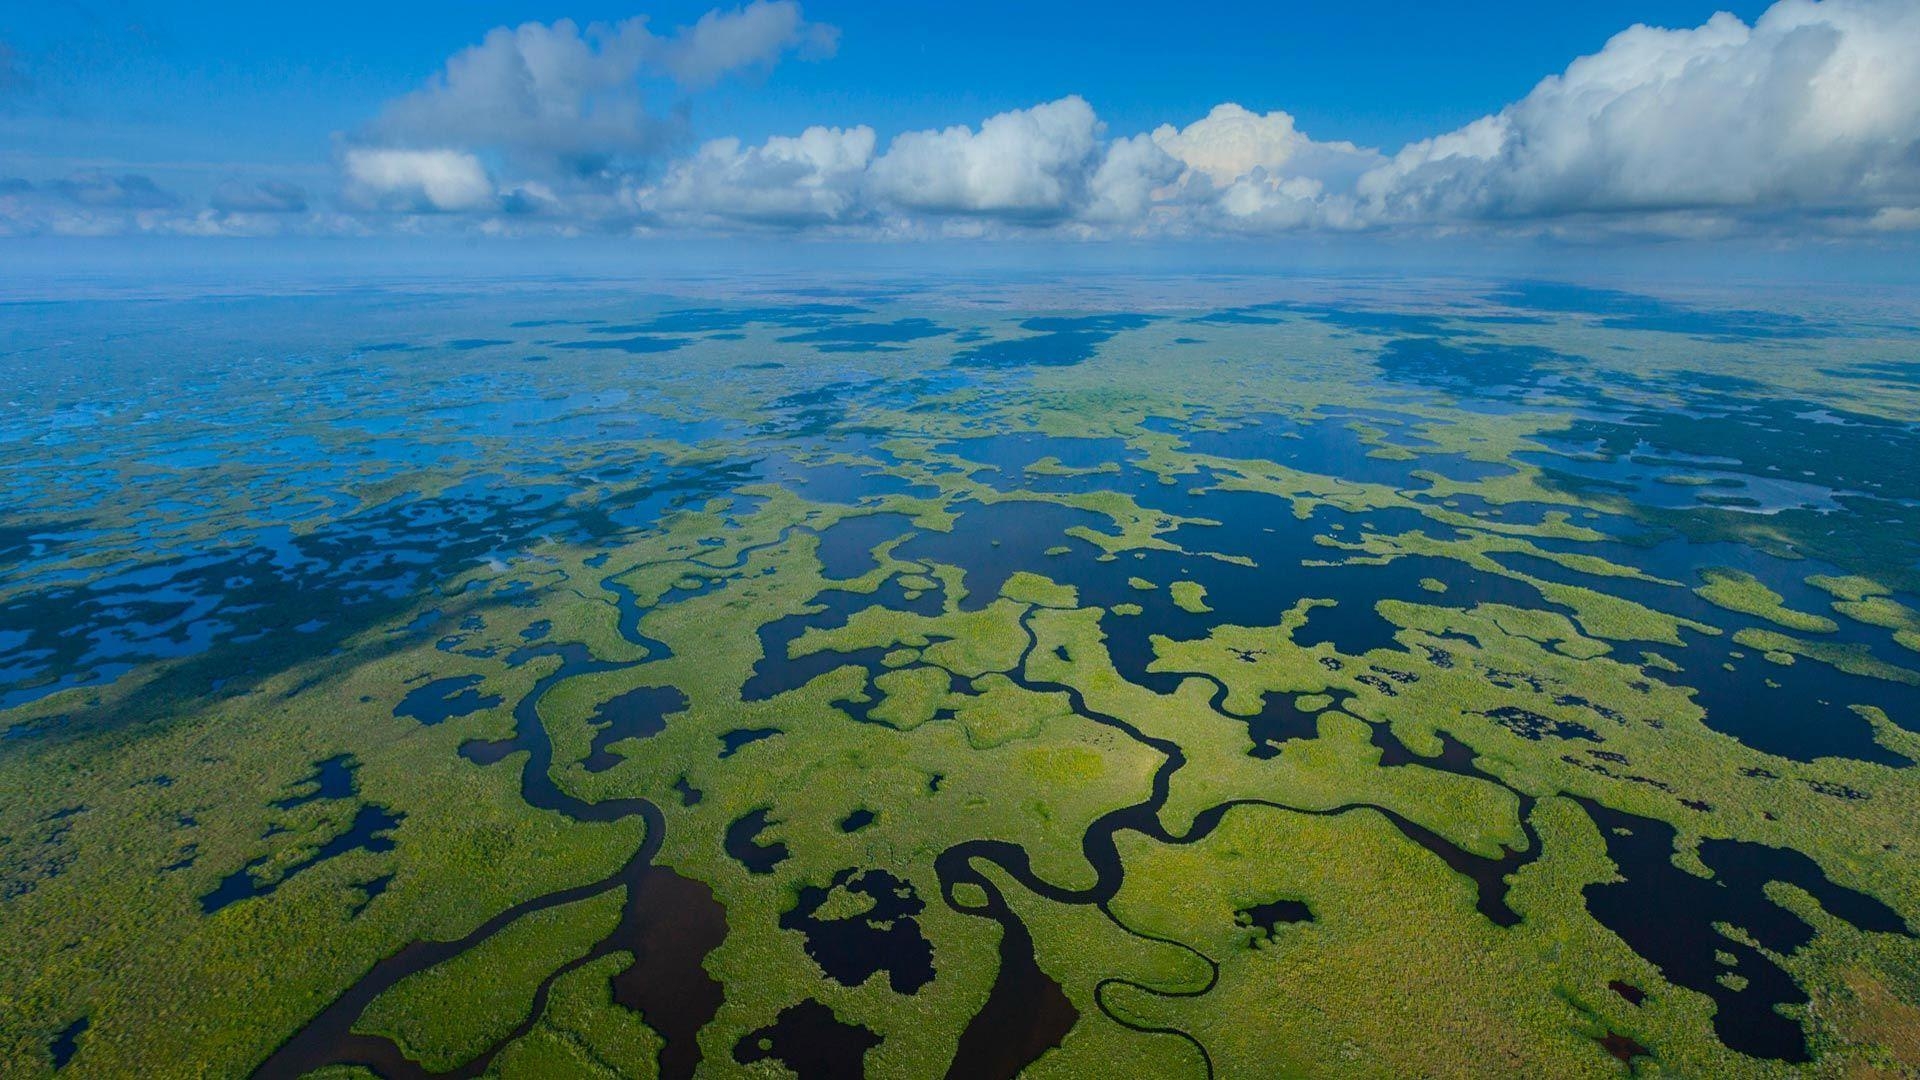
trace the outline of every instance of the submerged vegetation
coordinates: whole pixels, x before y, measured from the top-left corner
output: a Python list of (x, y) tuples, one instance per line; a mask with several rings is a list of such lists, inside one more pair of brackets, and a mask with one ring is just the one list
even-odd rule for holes
[(1804, 336), (1618, 326), (1576, 304), (1581, 290), (1432, 284), (1379, 288), (1255, 279), (1055, 285), (849, 280), (831, 288), (767, 279), (745, 295), (597, 287), (248, 301), (205, 321), (198, 301), (39, 304), (1, 332), (11, 423), (0, 581), (0, 1075), (1060, 1076), (1493, 1075), (1905, 1075), (1920, 1057), (1920, 469), (1920, 402), (1915, 331), (1857, 301), (1777, 313)]

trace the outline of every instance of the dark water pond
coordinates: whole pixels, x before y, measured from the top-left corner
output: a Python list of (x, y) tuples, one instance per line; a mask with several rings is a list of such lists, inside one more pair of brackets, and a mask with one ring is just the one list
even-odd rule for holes
[[(1811, 860), (1796, 851), (1731, 840), (1704, 840), (1698, 855), (1714, 876), (1704, 879), (1673, 865), (1675, 830), (1664, 822), (1633, 816), (1583, 800), (1583, 806), (1601, 829), (1609, 855), (1626, 881), (1586, 886), (1585, 897), (1590, 912), (1675, 983), (1711, 996), (1716, 1004), (1715, 1031), (1728, 1047), (1753, 1056), (1797, 1062), (1808, 1060), (1805, 1035), (1798, 1021), (1778, 1011), (1780, 1005), (1805, 1005), (1808, 996), (1785, 970), (1756, 947), (1716, 930), (1717, 923), (1742, 930), (1763, 949), (1788, 955), (1811, 941), (1814, 928), (1765, 894), (1768, 882), (1789, 883), (1807, 891), (1831, 915), (1870, 932), (1907, 933), (1905, 921), (1876, 899), (1833, 884)], [(1738, 976), (1745, 984), (1736, 990), (1721, 977)]]
[[(846, 986), (858, 986), (877, 973), (886, 972), (890, 988), (898, 994), (912, 994), (934, 979), (932, 947), (922, 933), (916, 917), (926, 906), (910, 884), (883, 870), (847, 869), (838, 872), (827, 886), (803, 886), (794, 907), (780, 917), (780, 927), (805, 934), (807, 952), (830, 977)], [(861, 913), (843, 918), (822, 918), (817, 915), (836, 888), (866, 898)]]
[(865, 1075), (864, 1058), (867, 1051), (880, 1044), (882, 1038), (863, 1026), (840, 1021), (828, 1007), (812, 998), (782, 1010), (773, 1024), (746, 1034), (733, 1049), (734, 1060), (745, 1066), (768, 1059), (776, 1060), (803, 1080), (857, 1080)]

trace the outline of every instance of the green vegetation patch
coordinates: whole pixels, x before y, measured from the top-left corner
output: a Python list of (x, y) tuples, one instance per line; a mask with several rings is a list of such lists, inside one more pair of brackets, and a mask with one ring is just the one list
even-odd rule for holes
[(1755, 616), (1796, 631), (1816, 633), (1831, 633), (1839, 628), (1834, 621), (1825, 617), (1797, 611), (1785, 607), (1781, 596), (1744, 571), (1721, 568), (1710, 568), (1700, 571), (1705, 584), (1694, 589), (1695, 593), (1710, 602), (1725, 609)]
[(1168, 588), (1170, 597), (1179, 608), (1190, 613), (1203, 614), (1214, 610), (1205, 603), (1206, 589), (1201, 583), (1189, 580), (1180, 580), (1171, 583)]
[(1733, 637), (1737, 643), (1769, 653), (1787, 654), (1823, 663), (1850, 674), (1920, 686), (1920, 673), (1879, 659), (1864, 645), (1806, 641), (1773, 631), (1749, 628), (1737, 632)]
[(555, 979), (539, 1022), (524, 1036), (505, 1047), (493, 1063), (493, 1072), (502, 1077), (577, 1077), (610, 1079), (654, 1075), (662, 1042), (634, 1011), (614, 1002), (610, 981), (633, 963), (630, 953), (615, 953), (597, 959)]
[(402, 980), (373, 1001), (355, 1024), (354, 1030), (391, 1037), (409, 1057), (431, 1071), (445, 1071), (473, 1058), (510, 1033), (528, 1014), (541, 981), (560, 966), (579, 957), (614, 930), (627, 890), (617, 887), (598, 896), (527, 914), (465, 953)]

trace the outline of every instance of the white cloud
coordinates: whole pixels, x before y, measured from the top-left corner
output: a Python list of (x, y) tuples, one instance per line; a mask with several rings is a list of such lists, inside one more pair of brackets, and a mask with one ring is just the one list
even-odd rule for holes
[(962, 214), (1035, 222), (1066, 219), (1087, 200), (1090, 181), (1099, 163), (1100, 124), (1090, 105), (1077, 95), (1025, 109), (1005, 112), (984, 120), (977, 132), (966, 126), (902, 133), (871, 167), (872, 190), (882, 200), (904, 210), (938, 214)]
[(1347, 142), (1318, 143), (1297, 129), (1293, 116), (1281, 110), (1258, 115), (1233, 102), (1215, 106), (1205, 117), (1180, 130), (1165, 124), (1151, 132), (1153, 141), (1173, 157), (1222, 188), (1260, 169), (1270, 176), (1307, 176), (1319, 179), (1331, 175), (1356, 175), (1383, 160), (1378, 153)]
[(645, 112), (635, 81), (652, 39), (642, 18), (611, 26), (595, 24), (584, 34), (571, 20), (491, 30), (482, 42), (451, 57), (443, 71), (421, 89), (389, 103), (372, 127), (372, 141), (403, 146), (433, 145), (501, 151), (525, 167), (583, 174), (598, 171), (617, 155), (648, 151), (666, 145), (676, 127), (672, 121), (654, 119)]
[(1351, 199), (1340, 195), (1330, 195), (1322, 182), (1309, 177), (1271, 175), (1262, 166), (1229, 184), (1208, 207), (1208, 223), (1221, 231), (1249, 233), (1283, 232), (1315, 227), (1349, 227), (1355, 224)]
[(1920, 207), (1888, 207), (1878, 210), (1868, 221), (1869, 228), (1879, 231), (1889, 232), (1904, 231), (1920, 231)]
[(1909, 0), (1780, 0), (1751, 27), (1723, 12), (1691, 31), (1631, 27), (1502, 111), (1445, 136), (1412, 144), (1358, 185), (1373, 217), (1391, 222), (1545, 218), (1563, 215), (1730, 211), (1755, 216), (1807, 211), (1866, 210), (1920, 193), (1920, 4)]
[(1090, 182), (1090, 201), (1080, 215), (1083, 220), (1096, 223), (1138, 227), (1146, 223), (1155, 205), (1183, 172), (1182, 163), (1166, 152), (1147, 134), (1111, 141)]
[(884, 146), (868, 125), (818, 126), (755, 143), (717, 137), (670, 161), (687, 140), (691, 111), (650, 112), (641, 88), (670, 83), (693, 89), (782, 59), (831, 53), (838, 31), (806, 21), (794, 0), (755, 0), (657, 36), (644, 18), (582, 26), (566, 20), (495, 29), (417, 91), (392, 102), (340, 152), (340, 209), (402, 214), (331, 217), (308, 206), (333, 201), (285, 184), (225, 182), (204, 199), (180, 198), (141, 175), (96, 172), (0, 184), (0, 232), (349, 230), (360, 226), (501, 234), (808, 228), (878, 237), (1048, 235), (1075, 237), (1275, 234), (1307, 229), (1496, 230), (1560, 236), (1834, 234), (1897, 244), (1920, 220), (1920, 0), (1779, 0), (1751, 26), (1723, 13), (1692, 29), (1629, 28), (1498, 112), (1388, 155), (1352, 143), (1311, 138), (1288, 112), (1223, 103), (1197, 118), (1139, 133), (1109, 132), (1087, 101), (1076, 95), (990, 116), (976, 125), (902, 132)]
[(346, 151), (343, 159), (347, 182), (345, 194), (350, 202), (372, 209), (418, 212), (454, 212), (492, 210), (497, 206), (496, 188), (476, 156), (459, 150), (412, 150), (353, 148)]
[(570, 20), (495, 28), (480, 43), (455, 54), (425, 86), (389, 103), (369, 129), (367, 141), (396, 147), (445, 146), (499, 153), (520, 168), (576, 178), (598, 176), (626, 159), (646, 159), (679, 142), (685, 134), (685, 116), (649, 114), (639, 86), (642, 77), (667, 75), (685, 85), (704, 86), (731, 72), (768, 67), (793, 49), (814, 56), (831, 53), (837, 31), (806, 21), (794, 0), (757, 0), (741, 9), (710, 11), (693, 25), (668, 36), (655, 36), (644, 16), (582, 27)]
[(1178, 204), (1186, 225), (1199, 230), (1235, 233), (1288, 231), (1319, 226), (1350, 227), (1356, 223), (1352, 198), (1347, 194), (1359, 176), (1386, 160), (1376, 151), (1347, 142), (1318, 142), (1299, 130), (1291, 114), (1276, 110), (1259, 115), (1235, 103), (1223, 103), (1183, 129), (1164, 124), (1151, 133), (1151, 141), (1184, 169), (1183, 192)]
[(873, 129), (863, 126), (845, 129), (814, 126), (795, 137), (772, 137), (759, 146), (743, 147), (736, 138), (709, 141), (694, 156), (674, 165), (658, 188), (642, 197), (643, 205), (660, 214), (690, 224), (739, 223), (793, 227), (841, 222), (860, 213), (860, 189), (877, 142)]
[(682, 84), (704, 86), (731, 72), (769, 66), (787, 51), (798, 51), (805, 60), (831, 56), (837, 48), (839, 31), (833, 26), (809, 23), (803, 18), (800, 5), (791, 0), (757, 1), (727, 13), (715, 9), (673, 37), (658, 42), (659, 63)]

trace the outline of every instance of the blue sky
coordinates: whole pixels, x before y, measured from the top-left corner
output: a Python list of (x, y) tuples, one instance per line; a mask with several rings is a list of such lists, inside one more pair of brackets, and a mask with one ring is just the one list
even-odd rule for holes
[[(496, 231), (805, 229), (867, 235), (1058, 235), (1433, 228), (1472, 223), (1564, 231), (1888, 233), (1920, 221), (1920, 186), (1888, 165), (1912, 171), (1920, 114), (1884, 102), (1920, 89), (1884, 58), (1889, 42), (1910, 69), (1919, 32), (1912, 0), (1785, 0), (1771, 13), (1766, 3), (1346, 3), (1087, 6), (1004, 2), (873, 4), (824, 0), (714, 9), (713, 3), (337, 3), (324, 6), (101, 2), (14, 4), (0, 20), (0, 183), (13, 183), (10, 232), (162, 228), (165, 212), (215, 228), (293, 228), (291, 217), (244, 223), (274, 199), (232, 196), (239, 186), (271, 183), (309, 218), (297, 228), (490, 226)], [(602, 78), (612, 46), (593, 28), (644, 16), (650, 58), (617, 70), (621, 86), (558, 105), (596, 115), (594, 130), (563, 134), (565, 162), (535, 160), (531, 134), (483, 130), (499, 87), (417, 100), (450, 60), (498, 28), (537, 24), (546, 41), (585, 43), (589, 78)], [(708, 77), (686, 78), (669, 57), (673, 28), (766, 14), (777, 7), (789, 26)], [(1506, 129), (1497, 145), (1394, 156), (1408, 145), (1473, 129), (1484, 118)], [(1563, 161), (1529, 158), (1604, 115), (1613, 142), (1568, 148)], [(1862, 100), (1834, 103), (1822, 81), (1868, 65)], [(1706, 142), (1660, 114), (1701, 115), (1706, 140), (1732, 140), (1698, 162), (1676, 161)], [(1006, 166), (1037, 185), (990, 177), (984, 190), (949, 179)], [(1204, 168), (1195, 161), (1250, 138), (1268, 146)], [(1612, 38), (1638, 22), (1675, 31), (1665, 36)], [(1703, 184), (1695, 173), (1748, 168), (1756, 175)], [(827, 133), (800, 149), (778, 141), (817, 125)], [(1174, 137), (1227, 102), (1241, 111)], [(1566, 71), (1568, 90), (1542, 97), (1535, 86)], [(713, 139), (738, 139), (729, 156), (700, 149)], [(608, 131), (625, 108), (640, 134)], [(912, 139), (965, 124), (968, 138)], [(1701, 59), (1689, 73), (1663, 63), (1674, 54)], [(1583, 82), (1568, 65), (1602, 53)], [(1739, 85), (1772, 87), (1743, 100)]]

